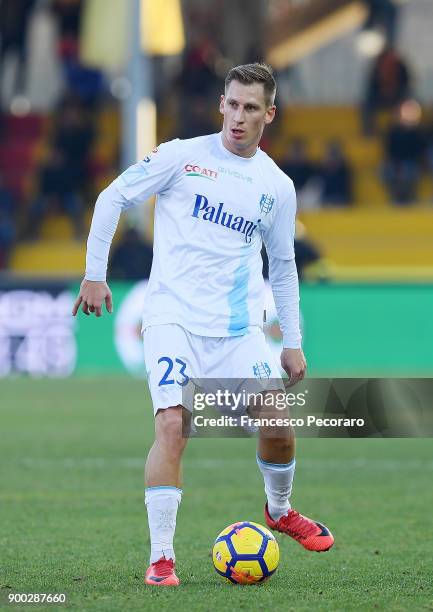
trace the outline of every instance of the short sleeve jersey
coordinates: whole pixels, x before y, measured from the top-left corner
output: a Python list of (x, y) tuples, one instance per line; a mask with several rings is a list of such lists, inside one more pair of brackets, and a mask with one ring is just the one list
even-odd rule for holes
[(253, 157), (244, 158), (231, 153), (223, 146), (221, 133), (186, 140), (174, 140), (161, 145), (140, 162), (132, 166), (116, 179), (115, 184), (120, 193), (131, 203), (139, 203), (156, 193), (153, 266), (146, 291), (142, 326), (170, 323), (180, 324), (194, 334), (217, 337), (245, 335), (251, 326), (263, 326), (264, 286), (262, 271), (261, 247), (263, 239), (269, 255), (286, 260), (294, 259), (294, 234), (296, 199), (293, 183), (263, 151), (258, 149)]

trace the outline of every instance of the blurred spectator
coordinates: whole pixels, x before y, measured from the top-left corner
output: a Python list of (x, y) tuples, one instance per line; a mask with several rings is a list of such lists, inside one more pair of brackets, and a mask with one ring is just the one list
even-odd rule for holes
[(410, 93), (410, 82), (411, 78), (408, 66), (393, 48), (387, 46), (378, 56), (373, 67), (368, 80), (365, 99), (362, 108), (362, 118), (363, 128), (365, 135), (372, 135), (375, 131), (375, 117), (378, 110), (385, 109), (392, 109), (398, 104), (408, 97)]
[(55, 17), (58, 24), (59, 34), (58, 48), (60, 57), (65, 61), (70, 58), (77, 58), (79, 49), (79, 36), (81, 13), (82, 4), (80, 0), (53, 0), (51, 7), (52, 12)]
[(75, 96), (86, 105), (95, 106), (105, 91), (105, 83), (103, 75), (100, 70), (82, 65), (79, 56), (79, 35), (83, 0), (54, 0), (52, 9), (58, 21), (60, 33), (59, 46), (59, 54), (63, 64), (64, 74), (68, 90), (73, 91)]
[[(295, 258), (299, 280), (303, 280), (305, 268), (309, 265), (321, 261), (321, 255), (319, 250), (316, 246), (307, 236), (305, 226), (298, 220), (296, 220), (296, 233), (294, 242)], [(266, 280), (269, 276), (269, 264), (267, 255), (264, 245), (261, 254), (262, 254), (263, 264), (263, 275)]]
[(317, 262), (322, 258), (318, 249), (312, 241), (305, 237), (302, 238), (295, 238), (294, 242), (295, 258), (299, 280), (302, 281), (304, 277), (304, 270), (309, 265)]
[(425, 137), (419, 126), (421, 115), (421, 108), (417, 102), (411, 100), (404, 103), (400, 106), (396, 114), (396, 120), (389, 130), (385, 137), (385, 153), (384, 180), (392, 200), (395, 204), (404, 205), (413, 202), (416, 198), (416, 192), (422, 165), (422, 159), (425, 148)]
[(119, 280), (141, 280), (149, 277), (152, 264), (153, 252), (153, 248), (143, 240), (138, 231), (131, 227), (125, 231), (121, 239), (114, 248), (109, 267), (110, 271), (110, 278)]
[(395, 41), (398, 17), (399, 13), (399, 8), (393, 0), (364, 0), (364, 2), (367, 6), (368, 10), (368, 14), (367, 19), (364, 25), (364, 29), (370, 30), (378, 27), (384, 31), (387, 45), (393, 45)]
[(14, 242), (16, 233), (14, 220), (13, 216), (14, 212), (14, 204), (12, 196), (8, 189), (4, 186), (2, 177), (0, 174), (0, 269), (7, 268), (9, 263), (9, 255)]
[(317, 168), (307, 156), (305, 142), (299, 138), (292, 142), (286, 156), (282, 161), (281, 168), (293, 181), (296, 189), (298, 191), (302, 190), (310, 179), (317, 176)]
[(433, 175), (433, 125), (430, 125), (426, 133), (425, 143), (426, 147), (426, 159), (428, 171)]
[[(219, 56), (219, 52), (216, 46), (209, 37), (202, 35), (198, 41), (187, 49), (184, 56), (182, 69), (179, 79), (180, 101), (178, 123), (182, 131), (191, 133), (196, 136), (201, 135), (192, 127), (188, 127), (196, 122), (198, 130), (209, 129), (204, 124), (210, 123), (210, 118), (205, 116), (204, 105), (208, 104), (208, 108), (215, 109), (214, 95), (219, 87), (223, 92), (223, 87), (216, 72), (215, 67)], [(215, 131), (213, 125), (211, 131)]]
[(184, 58), (180, 84), (183, 94), (187, 96), (198, 96), (203, 98), (209, 98), (213, 91), (218, 80), (215, 70), (215, 66), (218, 56), (218, 52), (215, 45), (209, 37), (203, 35), (198, 42), (186, 50)]
[(330, 142), (327, 146), (325, 156), (320, 168), (320, 173), (322, 184), (321, 200), (324, 205), (346, 205), (352, 203), (352, 171), (348, 162), (339, 143), (335, 142)]
[(64, 101), (59, 113), (57, 121), (56, 132), (54, 136), (54, 144), (57, 149), (62, 152), (64, 159), (64, 163), (68, 166), (72, 181), (74, 181), (77, 190), (81, 190), (86, 187), (88, 179), (88, 159), (94, 137), (94, 129), (86, 113), (81, 105), (75, 99), (71, 98)]
[(215, 132), (215, 126), (211, 120), (209, 110), (209, 106), (206, 99), (200, 96), (196, 96), (189, 99), (189, 121), (183, 121), (177, 133), (177, 137), (184, 139), (192, 138), (209, 134)]
[(52, 201), (56, 201), (71, 218), (74, 226), (75, 237), (80, 240), (83, 235), (83, 207), (77, 187), (77, 178), (71, 170), (64, 152), (60, 149), (54, 146), (46, 163), (41, 170), (39, 180), (38, 195), (36, 199), (31, 205), (29, 210), (28, 223), (25, 233), (26, 238), (34, 239), (38, 238), (41, 226), (48, 208)]
[(319, 170), (316, 164), (309, 159), (306, 150), (305, 142), (302, 139), (298, 138), (292, 142), (286, 155), (281, 162), (281, 168), (293, 181), (297, 194), (298, 203), (300, 208), (306, 208), (317, 205), (320, 185), (319, 184)]
[(82, 5), (82, 0), (52, 0), (52, 10), (58, 21), (61, 39), (69, 38), (77, 40), (79, 36)]
[(103, 74), (100, 70), (83, 66), (76, 56), (69, 56), (64, 58), (64, 71), (68, 90), (73, 91), (83, 104), (93, 108), (97, 106), (105, 92), (105, 82)]
[(35, 0), (0, 0), (0, 72), (2, 79), (5, 72), (5, 61), (8, 57), (15, 57), (16, 63), (14, 78), (14, 82), (12, 85), (11, 97), (24, 94), (25, 82), (26, 38), (28, 26)]
[(310, 265), (321, 261), (322, 256), (317, 246), (308, 238), (306, 228), (302, 222), (297, 219), (296, 224), (295, 238), (294, 242), (295, 258), (299, 279), (303, 281), (305, 268)]

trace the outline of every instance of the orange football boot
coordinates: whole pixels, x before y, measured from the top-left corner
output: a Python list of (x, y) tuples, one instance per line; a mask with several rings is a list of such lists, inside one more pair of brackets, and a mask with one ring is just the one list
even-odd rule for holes
[(334, 545), (334, 537), (326, 526), (309, 518), (304, 516), (292, 509), (288, 510), (287, 514), (282, 516), (278, 521), (273, 520), (268, 511), (267, 503), (264, 512), (267, 525), (272, 529), (288, 535), (300, 543), (306, 549), (311, 551), (322, 552), (328, 551)]
[(146, 572), (145, 579), (145, 583), (149, 585), (162, 586), (177, 586), (181, 583), (175, 573), (175, 565), (173, 559), (166, 559), (165, 557), (161, 557), (158, 561), (150, 565)]

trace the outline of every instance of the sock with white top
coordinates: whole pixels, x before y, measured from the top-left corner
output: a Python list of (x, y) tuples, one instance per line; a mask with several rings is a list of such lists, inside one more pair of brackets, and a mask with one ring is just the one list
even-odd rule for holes
[(182, 490), (172, 486), (154, 486), (145, 489), (145, 503), (147, 510), (151, 545), (150, 562), (151, 564), (157, 561), (162, 557), (175, 560), (173, 542), (176, 525), (176, 521), (177, 511), (181, 500)]
[(264, 478), (265, 490), (267, 498), (268, 511), (273, 520), (277, 521), (281, 517), (286, 514), (291, 507), (289, 499), (291, 494), (296, 461), (293, 459), (290, 463), (284, 464), (277, 464), (265, 462), (257, 455), (257, 464)]

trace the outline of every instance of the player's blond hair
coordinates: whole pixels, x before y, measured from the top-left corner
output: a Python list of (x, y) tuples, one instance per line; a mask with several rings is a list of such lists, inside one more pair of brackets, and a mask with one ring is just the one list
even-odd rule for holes
[(268, 105), (273, 105), (277, 87), (272, 68), (268, 64), (262, 63), (251, 63), (233, 67), (229, 71), (225, 80), (225, 88), (226, 92), (230, 83), (234, 80), (247, 85), (254, 83), (262, 83), (264, 88), (265, 100)]

